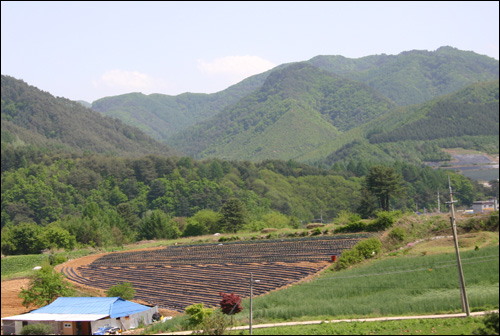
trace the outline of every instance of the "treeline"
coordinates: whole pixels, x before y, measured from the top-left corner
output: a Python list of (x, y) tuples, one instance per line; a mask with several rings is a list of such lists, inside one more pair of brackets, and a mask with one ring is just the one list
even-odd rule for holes
[(397, 128), (391, 131), (382, 133), (374, 134), (369, 138), (371, 143), (391, 142), (395, 142), (407, 140), (430, 140), (442, 138), (453, 137), (481, 135), (498, 135), (499, 115), (499, 103), (497, 102), (482, 104), (469, 104), (445, 102), (437, 102), (426, 115), (425, 117), (402, 128)]
[[(71, 154), (63, 152), (46, 151), (33, 147), (19, 149), (2, 144), (2, 199), (1, 203), (2, 247), (5, 253), (27, 253), (19, 247), (37, 250), (52, 245), (70, 249), (75, 243), (97, 246), (117, 245), (142, 239), (169, 238), (219, 232), (258, 231), (264, 228), (298, 228), (316, 219), (332, 220), (342, 212), (360, 213), (371, 217), (377, 210), (376, 201), (365, 192), (364, 177), (371, 166), (367, 163), (336, 165), (334, 169), (324, 169), (290, 161), (267, 160), (262, 162), (212, 160), (196, 161), (188, 157), (167, 157), (152, 155), (136, 158), (107, 157), (95, 154)], [(484, 192), (481, 186), (460, 175), (399, 162), (393, 165), (400, 176), (406, 192), (392, 201), (394, 209), (413, 210), (415, 203), (430, 210), (437, 207), (436, 191), (447, 189), (447, 174), (451, 175), (460, 205), (469, 205)], [(42, 227), (46, 233), (34, 243), (20, 243), (24, 238), (12, 238), (30, 231), (30, 236), (40, 236)]]

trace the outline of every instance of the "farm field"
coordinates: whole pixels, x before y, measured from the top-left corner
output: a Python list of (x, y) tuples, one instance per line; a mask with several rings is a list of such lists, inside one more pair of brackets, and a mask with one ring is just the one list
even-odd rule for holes
[(217, 306), (221, 298), (219, 292), (234, 293), (243, 298), (250, 297), (249, 282), (251, 272), (260, 282), (253, 292), (256, 297), (296, 283), (313, 276), (331, 264), (332, 256), (339, 256), (344, 249), (349, 249), (367, 235), (339, 235), (326, 237), (313, 237), (298, 239), (283, 239), (271, 241), (257, 241), (217, 244), (171, 246), (152, 250), (112, 253), (93, 258), (88, 264), (73, 266), (71, 262), (63, 264), (61, 270), (68, 279), (79, 284), (105, 290), (119, 282), (130, 282), (136, 290), (136, 298), (163, 308), (183, 312), (188, 305), (202, 302), (207, 306)]

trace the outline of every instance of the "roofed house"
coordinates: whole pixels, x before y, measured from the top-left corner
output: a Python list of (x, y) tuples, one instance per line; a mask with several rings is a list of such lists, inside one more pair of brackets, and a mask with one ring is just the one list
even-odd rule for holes
[(55, 334), (70, 335), (89, 335), (95, 333), (99, 327), (118, 327), (124, 330), (132, 329), (138, 327), (141, 322), (145, 325), (152, 323), (152, 315), (159, 311), (157, 306), (152, 307), (125, 300), (119, 297), (60, 297), (50, 304), (44, 307), (34, 310), (29, 313), (8, 317), (2, 318), (4, 335), (15, 334), (19, 334), (23, 326), (30, 324), (48, 324), (53, 326)]
[(496, 198), (485, 201), (477, 201), (473, 202), (473, 209), (474, 213), (481, 213), (494, 211), (498, 210), (498, 205), (497, 200)]

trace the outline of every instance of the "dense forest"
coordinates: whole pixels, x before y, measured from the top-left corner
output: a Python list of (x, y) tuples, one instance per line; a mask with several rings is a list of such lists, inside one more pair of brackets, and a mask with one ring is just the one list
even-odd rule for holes
[(126, 125), (120, 120), (104, 116), (71, 100), (54, 96), (13, 77), (1, 75), (1, 121), (2, 141), (20, 145), (31, 144), (38, 144), (48, 148), (87, 151), (112, 155), (132, 156), (147, 153), (153, 153), (163, 155), (179, 155), (179, 153), (170, 147), (153, 139), (142, 131), (134, 127)]
[[(343, 213), (360, 213), (373, 217), (379, 209), (376, 200), (366, 192), (365, 177), (371, 167), (361, 161), (333, 169), (323, 169), (291, 161), (266, 160), (256, 164), (248, 161), (227, 161), (214, 159), (199, 161), (186, 157), (168, 157), (152, 155), (136, 158), (113, 157), (87, 153), (81, 154), (41, 150), (33, 146), (18, 148), (2, 143), (2, 201), (1, 208), (3, 253), (35, 253), (42, 245), (33, 243), (30, 251), (18, 250), (13, 242), (41, 229), (49, 236), (44, 244), (89, 244), (94, 246), (117, 245), (142, 239), (169, 238), (219, 232), (258, 231), (264, 228), (300, 228), (321, 215), (326, 220), (331, 220)], [(470, 206), (473, 200), (494, 192), (458, 174), (400, 162), (393, 166), (403, 185), (403, 193), (392, 199), (391, 209), (414, 210), (417, 202), (420, 210), (424, 208), (431, 210), (437, 207), (437, 190), (446, 190), (448, 173), (456, 191), (460, 206)], [(241, 226), (236, 231), (224, 224), (224, 213), (229, 205), (236, 206), (242, 214)]]
[(247, 159), (257, 161), (269, 158), (290, 159), (301, 155), (333, 138), (339, 137), (343, 132), (361, 125), (380, 116), (394, 108), (395, 104), (364, 84), (335, 76), (304, 62), (296, 63), (270, 74), (261, 88), (237, 102), (209, 120), (198, 124), (167, 139), (170, 145), (194, 157), (201, 158), (215, 157), (233, 159)]

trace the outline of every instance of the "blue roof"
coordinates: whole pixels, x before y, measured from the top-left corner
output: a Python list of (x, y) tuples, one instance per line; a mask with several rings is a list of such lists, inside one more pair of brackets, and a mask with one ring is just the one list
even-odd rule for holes
[(150, 307), (125, 300), (119, 297), (59, 297), (49, 305), (35, 310), (29, 313), (68, 314), (101, 314), (110, 315), (110, 317), (115, 318), (129, 315), (150, 309)]

